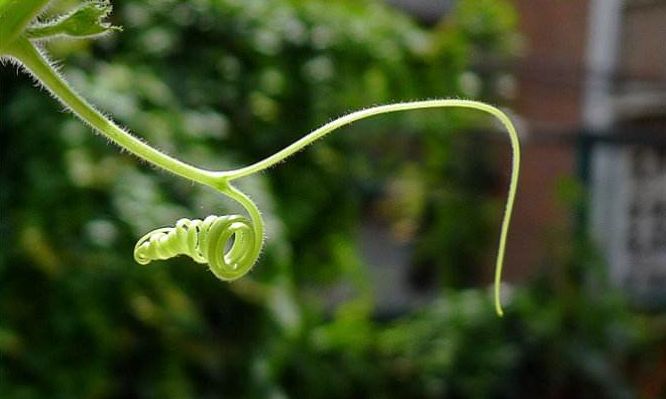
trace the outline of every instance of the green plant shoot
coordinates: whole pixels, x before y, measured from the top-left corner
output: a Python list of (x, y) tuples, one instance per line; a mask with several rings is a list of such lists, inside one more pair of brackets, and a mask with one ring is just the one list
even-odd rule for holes
[(87, 1), (68, 14), (47, 22), (40, 22), (35, 19), (47, 4), (49, 0), (0, 0), (0, 61), (10, 60), (22, 66), (62, 104), (74, 113), (77, 117), (120, 147), (149, 163), (185, 179), (208, 186), (236, 201), (246, 210), (247, 215), (210, 216), (202, 220), (181, 219), (172, 227), (156, 229), (142, 237), (135, 246), (134, 257), (138, 263), (143, 264), (180, 255), (187, 255), (197, 262), (209, 265), (210, 270), (221, 280), (230, 281), (237, 279), (249, 272), (260, 256), (264, 241), (264, 222), (257, 206), (248, 196), (233, 186), (233, 181), (262, 171), (279, 163), (333, 131), (357, 121), (377, 115), (414, 110), (452, 107), (478, 110), (489, 114), (498, 119), (508, 132), (512, 149), (512, 171), (507, 200), (502, 222), (495, 267), (494, 292), (495, 307), (498, 315), (503, 315), (500, 294), (501, 280), (507, 236), (516, 195), (520, 164), (520, 146), (517, 133), (511, 121), (504, 112), (493, 106), (481, 102), (457, 99), (437, 99), (380, 105), (350, 113), (320, 127), (275, 154), (248, 166), (232, 170), (220, 171), (207, 170), (188, 164), (157, 150), (121, 128), (74, 91), (53, 66), (39, 45), (39, 41), (59, 37), (79, 38), (103, 35), (121, 29), (105, 22), (104, 18), (111, 12), (111, 5), (106, 1)]

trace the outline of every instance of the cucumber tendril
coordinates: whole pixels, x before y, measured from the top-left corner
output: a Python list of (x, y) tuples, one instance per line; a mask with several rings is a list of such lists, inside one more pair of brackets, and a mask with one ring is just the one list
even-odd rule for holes
[(211, 187), (242, 205), (248, 215), (209, 216), (203, 219), (181, 219), (172, 227), (163, 227), (150, 232), (139, 240), (134, 251), (135, 260), (141, 264), (188, 254), (195, 262), (208, 264), (210, 269), (220, 280), (231, 281), (241, 277), (250, 271), (259, 258), (264, 242), (264, 222), (256, 205), (248, 196), (230, 184), (233, 180), (255, 174), (273, 166), (337, 129), (357, 121), (377, 115), (414, 110), (453, 107), (479, 110), (491, 115), (500, 121), (508, 133), (512, 149), (512, 171), (507, 200), (501, 227), (496, 261), (494, 287), (495, 307), (498, 315), (503, 315), (500, 296), (501, 280), (507, 236), (516, 195), (520, 164), (520, 145), (517, 133), (509, 117), (498, 108), (478, 101), (455, 99), (437, 99), (397, 103), (372, 107), (347, 114), (324, 125), (274, 154), (249, 166), (227, 171), (212, 171), (199, 168), (172, 157), (152, 147), (121, 128), (100, 112), (70, 87), (35, 43), (53, 36), (66, 35), (72, 37), (96, 35), (119, 29), (103, 22), (102, 18), (111, 11), (107, 1), (86, 2), (79, 10), (49, 24), (35, 24), (29, 27), (25, 21), (34, 16), (47, 4), (48, 0), (30, 0), (23, 3), (0, 0), (0, 20), (3, 24), (2, 32), (9, 27), (20, 31), (4, 35), (0, 40), (0, 60), (7, 58), (21, 65), (60, 102), (86, 123), (120, 147), (149, 163), (183, 178)]
[[(210, 269), (220, 280), (229, 281), (236, 279), (246, 274), (252, 267), (258, 258), (262, 244), (255, 239), (253, 226), (246, 217), (239, 215), (216, 216), (210, 215), (203, 220), (197, 219), (192, 220), (183, 218), (177, 221), (175, 227), (161, 228), (148, 233), (137, 242), (134, 252), (134, 256), (137, 263), (146, 264), (154, 260), (168, 259), (180, 255), (188, 255), (195, 261), (199, 263), (208, 264)], [(232, 243), (227, 251), (224, 250), (233, 238)]]

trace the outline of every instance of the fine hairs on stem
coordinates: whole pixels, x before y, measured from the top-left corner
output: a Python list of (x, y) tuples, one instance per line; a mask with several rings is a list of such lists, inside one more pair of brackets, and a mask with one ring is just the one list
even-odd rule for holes
[[(496, 107), (478, 101), (455, 99), (437, 99), (397, 103), (377, 106), (353, 112), (329, 122), (276, 153), (251, 165), (232, 170), (220, 171), (205, 170), (176, 159), (154, 148), (122, 129), (73, 90), (33, 42), (37, 31), (29, 31), (12, 36), (12, 41), (0, 43), (0, 58), (9, 57), (30, 72), (37, 82), (85, 123), (123, 149), (151, 164), (188, 180), (211, 187), (242, 205), (248, 215), (209, 216), (202, 220), (179, 219), (173, 227), (159, 228), (148, 233), (137, 242), (134, 252), (135, 260), (141, 264), (186, 254), (196, 262), (207, 264), (216, 277), (225, 281), (235, 280), (249, 272), (260, 256), (264, 241), (264, 222), (257, 206), (247, 195), (231, 185), (231, 181), (255, 174), (273, 166), (336, 130), (357, 121), (378, 115), (415, 110), (439, 108), (465, 108), (485, 112), (499, 120), (508, 133), (512, 150), (512, 173), (502, 221), (495, 267), (494, 288), (495, 309), (498, 315), (503, 315), (500, 293), (502, 272), (509, 227), (517, 190), (520, 164), (520, 144), (516, 130), (508, 116)], [(37, 39), (43, 39), (49, 35), (74, 35), (87, 36), (101, 34), (118, 29), (100, 21), (111, 10), (107, 2), (93, 2), (81, 7), (81, 12), (74, 12), (48, 26), (39, 26), (41, 34)], [(47, 2), (32, 0), (26, 3), (39, 3), (41, 7)], [(88, 29), (81, 29), (86, 23), (94, 24)], [(89, 18), (84, 23), (74, 19)]]

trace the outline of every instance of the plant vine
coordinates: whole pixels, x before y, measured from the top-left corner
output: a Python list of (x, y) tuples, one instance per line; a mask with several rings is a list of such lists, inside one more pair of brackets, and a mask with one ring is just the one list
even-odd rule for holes
[(36, 22), (36, 16), (48, 5), (48, 0), (0, 0), (0, 60), (10, 60), (22, 66), (62, 104), (70, 110), (81, 120), (123, 149), (151, 164), (185, 179), (208, 186), (239, 203), (249, 215), (209, 216), (203, 220), (180, 219), (173, 227), (160, 228), (150, 232), (140, 239), (135, 246), (134, 257), (138, 263), (143, 264), (180, 255), (189, 255), (195, 262), (207, 264), (216, 277), (225, 281), (235, 280), (248, 273), (257, 261), (263, 248), (265, 227), (260, 211), (251, 198), (232, 185), (233, 181), (268, 169), (336, 130), (360, 120), (379, 115), (413, 110), (455, 107), (478, 110), (491, 115), (500, 121), (508, 133), (512, 149), (512, 171), (507, 200), (502, 221), (495, 267), (494, 290), (495, 307), (499, 316), (503, 314), (500, 295), (501, 280), (507, 237), (517, 190), (520, 164), (520, 144), (516, 130), (508, 116), (498, 108), (482, 102), (458, 99), (436, 99), (380, 105), (350, 113), (327, 123), (276, 153), (251, 165), (232, 170), (218, 171), (202, 169), (174, 158), (152, 147), (120, 127), (73, 90), (66, 81), (56, 70), (37, 43), (56, 37), (90, 37), (106, 34), (119, 28), (106, 23), (103, 19), (112, 11), (108, 1), (88, 1), (68, 14), (48, 22)]

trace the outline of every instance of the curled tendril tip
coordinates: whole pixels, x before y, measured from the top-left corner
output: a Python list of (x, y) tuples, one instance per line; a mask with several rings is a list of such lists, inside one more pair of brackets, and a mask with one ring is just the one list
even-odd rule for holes
[(196, 219), (192, 220), (183, 218), (177, 221), (174, 227), (160, 228), (150, 232), (141, 238), (137, 243), (134, 250), (134, 257), (137, 263), (145, 265), (155, 260), (164, 260), (180, 255), (186, 255), (192, 258), (196, 262), (209, 265), (210, 270), (221, 280), (230, 281), (240, 278), (250, 270), (256, 261), (261, 250), (262, 242), (257, 242), (255, 228), (250, 220), (240, 215), (227, 215), (225, 216), (208, 216), (204, 220)]

